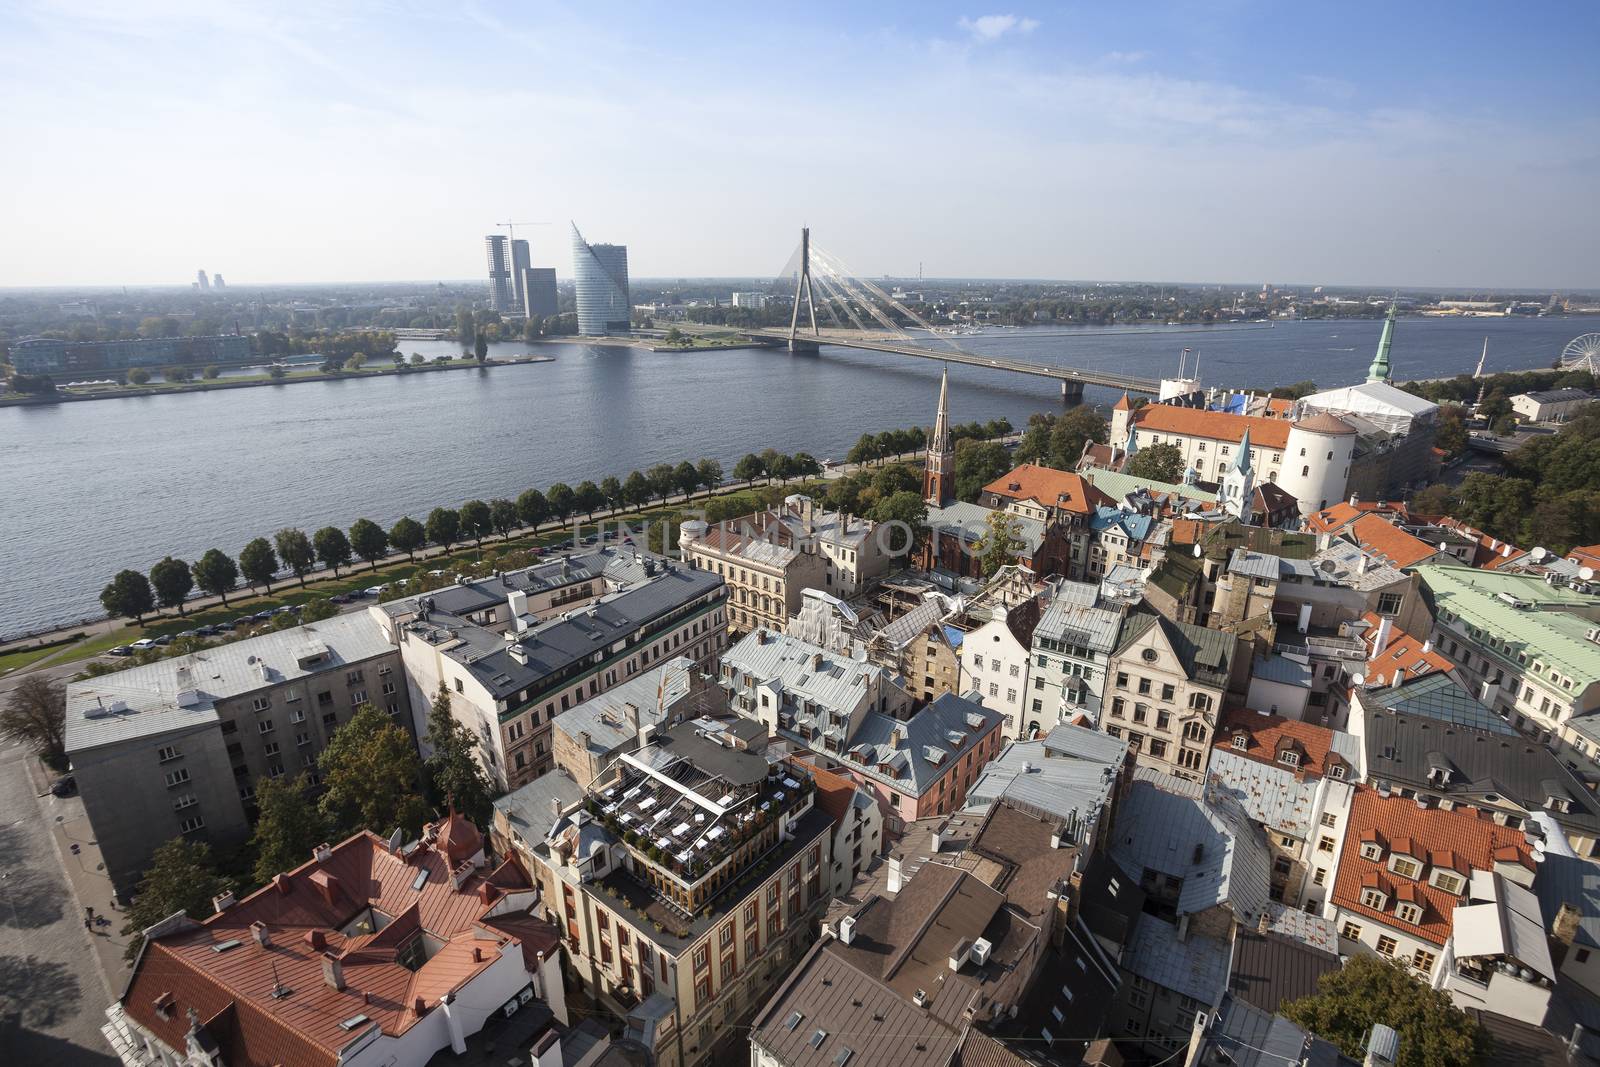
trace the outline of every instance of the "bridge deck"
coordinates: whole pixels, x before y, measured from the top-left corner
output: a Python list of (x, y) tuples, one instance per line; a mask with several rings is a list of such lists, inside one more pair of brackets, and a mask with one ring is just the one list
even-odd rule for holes
[[(1060, 367), (1003, 358), (990, 357), (955, 348), (935, 349), (849, 332), (827, 332), (819, 334), (801, 333), (797, 339), (815, 343), (886, 352), (959, 364), (1003, 370), (1054, 379), (1059, 381), (1116, 388), (1132, 392), (1155, 394), (1159, 391), (1159, 383), (1153, 380), (1111, 372)], [(780, 329), (761, 329), (743, 332), (764, 338), (788, 341), (789, 331)]]

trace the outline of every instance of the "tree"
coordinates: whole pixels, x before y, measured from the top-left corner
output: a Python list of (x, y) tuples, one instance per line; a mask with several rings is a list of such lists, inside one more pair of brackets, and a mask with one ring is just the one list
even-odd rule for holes
[(671, 464), (662, 463), (653, 465), (645, 472), (645, 476), (654, 494), (664, 501), (671, 493), (675, 487), (674, 469)]
[(733, 478), (740, 482), (752, 482), (761, 477), (765, 472), (765, 468), (760, 457), (754, 454), (747, 454), (735, 463), (733, 470)]
[(428, 515), (426, 521), (426, 532), (428, 540), (443, 547), (447, 550), (459, 539), (461, 531), (460, 515), (455, 509), (436, 507)]
[(1436, 516), (1446, 516), (1453, 510), (1454, 496), (1450, 487), (1442, 483), (1434, 483), (1416, 493), (1410, 502), (1410, 510), (1413, 515)]
[(163, 368), (162, 375), (165, 381), (170, 383), (187, 382), (192, 380), (193, 373), (191, 368), (180, 365), (174, 365)]
[(128, 384), (142, 386), (148, 383), (152, 377), (148, 369), (136, 367), (131, 369), (127, 372), (126, 377)]
[(921, 478), (909, 467), (903, 464), (892, 464), (883, 467), (873, 474), (870, 483), (881, 500), (902, 492), (920, 493), (922, 485)]
[(480, 330), (476, 332), (474, 340), (474, 353), (476, 360), (480, 365), (485, 363), (488, 350), (488, 342), (487, 337), (484, 331)]
[(1004, 447), (996, 443), (968, 439), (958, 443), (955, 450), (954, 473), (954, 489), (956, 497), (964, 501), (975, 501), (980, 494), (983, 487), (1010, 470), (1012, 466), (1011, 458)]
[(495, 498), (490, 502), (491, 524), (494, 529), (504, 540), (509, 541), (511, 533), (517, 526), (519, 521), (519, 512), (516, 504), (509, 499), (501, 498)]
[(359, 518), (350, 526), (348, 538), (350, 546), (356, 556), (368, 562), (371, 568), (375, 571), (377, 561), (386, 554), (389, 542), (388, 536), (382, 528), (370, 519)]
[(180, 911), (195, 919), (203, 918), (213, 913), (213, 900), (230, 888), (230, 883), (217, 873), (211, 851), (207, 844), (175, 837), (156, 848), (151, 857), (151, 862), (139, 884), (132, 904), (126, 911), (127, 921), (121, 933), (129, 939), (124, 955), (129, 962), (136, 958), (143, 946), (143, 931)]
[(676, 325), (668, 329), (664, 337), (664, 343), (671, 345), (681, 345), (686, 343), (685, 335)]
[(257, 883), (270, 882), (276, 874), (292, 870), (307, 861), (313, 850), (329, 836), (326, 820), (311, 797), (312, 788), (308, 774), (304, 772), (294, 778), (262, 776), (256, 784), (256, 803), (258, 815), (251, 843), (256, 859), (252, 875)]
[(676, 488), (684, 495), (685, 499), (691, 496), (701, 483), (696, 465), (686, 460), (677, 464), (672, 471)]
[(880, 447), (877, 438), (871, 434), (863, 434), (846, 455), (846, 462), (863, 466), (880, 457)]
[(708, 491), (716, 488), (722, 483), (724, 476), (722, 464), (715, 459), (703, 458), (697, 463), (696, 467), (699, 483)]
[(318, 761), (325, 789), (319, 808), (342, 831), (370, 830), (386, 838), (398, 826), (407, 836), (417, 832), (425, 818), (425, 808), (418, 794), (420, 767), (414, 743), (404, 729), (395, 724), (388, 715), (370, 704), (361, 704), (352, 717), (335, 731)]
[(791, 477), (802, 478), (815, 477), (823, 474), (823, 469), (819, 461), (809, 453), (803, 452), (798, 452), (789, 457), (789, 469)]
[(605, 504), (605, 496), (599, 486), (591, 480), (584, 480), (576, 489), (574, 493), (574, 503), (575, 509), (584, 513), (586, 517), (592, 518), (595, 511)]
[(202, 371), (202, 377), (207, 380), (212, 380), (216, 379), (220, 376), (221, 368), (216, 365), (206, 365)]
[(463, 504), (459, 512), (460, 529), (463, 536), (472, 537), (480, 549), (484, 537), (492, 534), (493, 530), (492, 514), (487, 503), (481, 500), (473, 499)]
[(415, 560), (415, 551), (425, 543), (426, 535), (422, 525), (410, 517), (401, 517), (389, 530), (389, 542), (396, 550), (406, 552), (410, 560)]
[(1365, 1039), (1374, 1023), (1386, 1024), (1404, 1035), (1396, 1067), (1469, 1067), (1485, 1049), (1486, 1040), (1478, 1024), (1452, 1002), (1450, 995), (1416, 980), (1403, 965), (1377, 956), (1358, 953), (1348, 958), (1344, 966), (1321, 977), (1316, 995), (1284, 1003), (1279, 1012), (1291, 1021), (1335, 1045), (1348, 1056), (1359, 1060), (1363, 1056)]
[(1017, 533), (1018, 525), (1016, 516), (1001, 510), (995, 510), (990, 513), (987, 520), (987, 531), (974, 546), (974, 552), (978, 559), (980, 572), (985, 579), (992, 577), (1003, 567), (1016, 561), (1018, 554), (1026, 550), (1026, 545)]
[(1069, 471), (1075, 469), (1087, 442), (1105, 443), (1108, 436), (1108, 423), (1094, 409), (1086, 405), (1082, 405), (1065, 412), (1055, 419), (1049, 438), (1049, 449), (1046, 459), (1047, 464), (1057, 469)]
[(143, 615), (154, 610), (155, 600), (149, 581), (144, 575), (129, 568), (119, 572), (100, 594), (100, 602), (110, 616), (132, 618), (137, 622), (141, 621)]
[(1459, 455), (1465, 451), (1468, 446), (1468, 436), (1462, 417), (1462, 409), (1453, 405), (1441, 405), (1438, 411), (1435, 438), (1435, 445), (1451, 457)]
[(227, 606), (227, 594), (236, 587), (240, 571), (234, 560), (217, 548), (207, 550), (193, 566), (194, 579), (204, 592), (221, 598), (223, 606)]
[(159, 603), (165, 608), (177, 608), (180, 614), (184, 614), (184, 602), (194, 586), (194, 580), (189, 565), (184, 561), (167, 556), (152, 567), (150, 573), (150, 582)]
[(899, 491), (880, 499), (873, 509), (871, 517), (875, 522), (883, 523), (894, 522), (906, 524), (913, 536), (923, 527), (927, 518), (927, 503), (918, 491)]
[(1146, 446), (1136, 452), (1127, 469), (1127, 474), (1140, 478), (1169, 483), (1180, 483), (1184, 473), (1184, 458), (1176, 444), (1162, 443)]
[(558, 483), (550, 487), (546, 495), (551, 517), (557, 520), (563, 520), (574, 512), (576, 495), (573, 489), (565, 483)]
[(312, 538), (317, 557), (326, 567), (331, 568), (337, 578), (340, 566), (349, 563), (352, 557), (351, 545), (344, 532), (335, 526), (326, 526), (316, 531)]
[(277, 555), (283, 566), (289, 569), (304, 588), (305, 582), (304, 575), (311, 569), (315, 558), (315, 551), (311, 541), (302, 530), (295, 528), (286, 528), (278, 531), (273, 538)]
[[(339, 614), (339, 607), (327, 598), (315, 598), (305, 603), (298, 617), (298, 622), (303, 623), (315, 622), (334, 617)], [(279, 617), (288, 620), (293, 620), (292, 614)]]
[(543, 493), (536, 489), (529, 489), (520, 494), (516, 502), (519, 517), (524, 525), (531, 528), (536, 528), (548, 519), (550, 511), (548, 502)]
[(600, 491), (607, 505), (614, 510), (620, 508), (624, 502), (621, 481), (615, 476), (608, 476), (601, 480), (599, 487)]
[(279, 566), (278, 560), (271, 544), (267, 539), (258, 537), (249, 542), (241, 552), (239, 563), (244, 577), (253, 590), (258, 584), (265, 586), (265, 591), (270, 592), (271, 582)]
[(652, 492), (648, 479), (640, 471), (632, 471), (624, 483), (622, 489), (625, 501), (631, 506), (636, 508), (641, 507), (649, 502)]
[(6, 705), (0, 712), (0, 736), (11, 742), (27, 745), (53, 767), (65, 766), (64, 730), (65, 726), (65, 693), (63, 685), (40, 674), (30, 674), (22, 679), (11, 691)]
[(475, 326), (471, 309), (464, 304), (457, 307), (455, 314), (457, 341), (464, 348), (474, 343), (476, 334)]
[(280, 380), (286, 377), (288, 372), (286, 367), (275, 364), (269, 367), (268, 373), (270, 378), (274, 380)]
[(473, 733), (453, 716), (449, 694), (442, 684), (430, 710), (427, 737), (432, 753), (424, 764), (432, 805), (436, 810), (450, 805), (480, 827), (489, 825), (493, 812), (493, 788), (475, 754), (477, 743)]

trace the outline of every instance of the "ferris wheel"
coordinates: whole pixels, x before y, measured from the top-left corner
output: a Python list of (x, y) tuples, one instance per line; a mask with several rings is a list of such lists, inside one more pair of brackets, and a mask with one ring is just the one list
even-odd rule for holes
[(1567, 370), (1586, 370), (1593, 374), (1600, 375), (1600, 332), (1591, 332), (1575, 338), (1566, 345), (1562, 353), (1561, 368)]

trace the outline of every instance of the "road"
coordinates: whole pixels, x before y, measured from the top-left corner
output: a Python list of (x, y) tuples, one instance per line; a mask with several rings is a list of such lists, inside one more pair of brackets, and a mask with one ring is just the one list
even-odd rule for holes
[[(55, 837), (63, 823), (72, 821), (74, 808), (81, 821), (81, 804), (48, 796), (38, 798), (27, 767), (33, 760), (20, 746), (0, 745), (0, 1062), (11, 1064), (50, 1064), (61, 1067), (113, 1067), (117, 1064), (99, 1032), (111, 995), (83, 921), (83, 911), (65, 876)], [(4, 700), (6, 686), (0, 682), (0, 701)]]

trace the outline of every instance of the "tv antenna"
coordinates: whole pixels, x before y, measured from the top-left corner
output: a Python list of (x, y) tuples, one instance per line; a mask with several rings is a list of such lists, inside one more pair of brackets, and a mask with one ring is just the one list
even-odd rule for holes
[(505, 221), (495, 223), (497, 228), (504, 228), (508, 230), (508, 240), (514, 240), (514, 229), (516, 225), (531, 226), (547, 226), (552, 224), (544, 221), (532, 222)]

